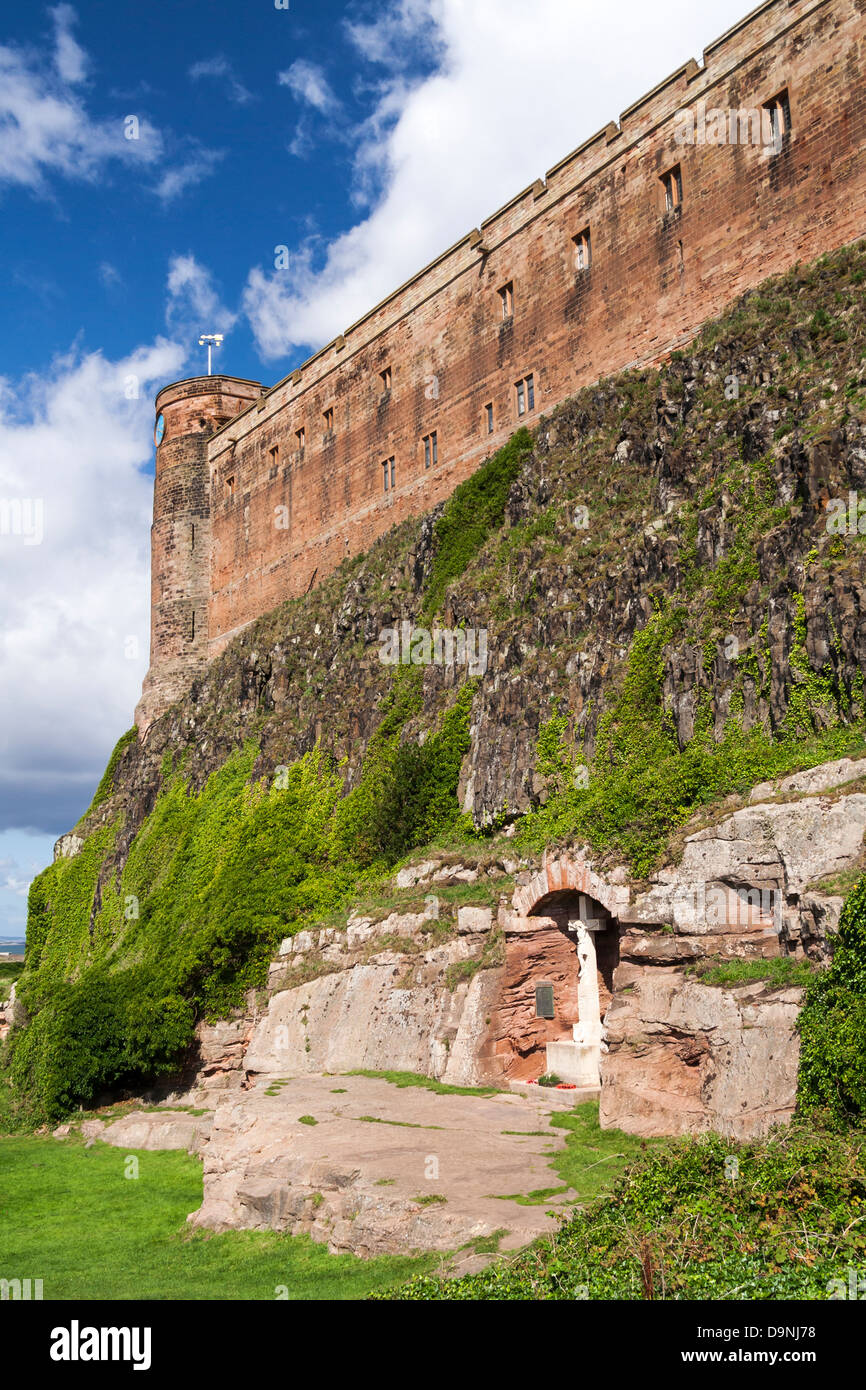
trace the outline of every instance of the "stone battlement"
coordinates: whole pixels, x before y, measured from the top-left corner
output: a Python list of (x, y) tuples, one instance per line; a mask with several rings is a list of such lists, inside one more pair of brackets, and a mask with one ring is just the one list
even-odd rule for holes
[(151, 665), (137, 719), (142, 733), (237, 632), (288, 597), (299, 596), (394, 525), (442, 501), (515, 431), (606, 374), (660, 361), (742, 293), (767, 277), (862, 236), (866, 227), (864, 55), (866, 0), (769, 0), (666, 79), (448, 250), (270, 390), (228, 377), (201, 378), (166, 388), (156, 399), (165, 430), (157, 449), (153, 542), (153, 605)]

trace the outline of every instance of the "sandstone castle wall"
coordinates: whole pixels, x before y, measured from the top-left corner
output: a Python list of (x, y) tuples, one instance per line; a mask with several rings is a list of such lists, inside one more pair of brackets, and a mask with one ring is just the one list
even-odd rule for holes
[[(151, 668), (136, 718), (142, 731), (236, 632), (287, 597), (298, 596), (395, 524), (440, 502), (523, 423), (530, 425), (580, 388), (609, 373), (661, 360), (740, 294), (769, 276), (866, 233), (864, 52), (866, 0), (769, 0), (705, 50), (701, 66), (692, 59), (500, 210), (271, 390), (223, 376), (179, 383), (156, 398), (167, 423), (157, 454), (153, 541), (153, 608)], [(784, 94), (792, 127), (777, 144), (683, 142), (682, 111), (761, 109)], [(582, 268), (575, 239), (589, 230), (590, 265)], [(519, 413), (518, 384), (532, 377), (533, 400)], [(194, 519), (201, 537), (194, 555), (182, 549)], [(435, 460), (424, 447), (435, 431)]]

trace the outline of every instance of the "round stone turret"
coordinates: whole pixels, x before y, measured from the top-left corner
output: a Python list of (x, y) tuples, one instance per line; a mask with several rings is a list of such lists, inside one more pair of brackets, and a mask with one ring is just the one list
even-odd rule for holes
[(135, 715), (140, 737), (163, 711), (183, 694), (207, 663), (211, 532), (208, 442), (213, 433), (262, 395), (261, 383), (214, 374), (177, 382), (162, 389), (156, 397), (154, 510), (151, 537), (151, 631), (150, 666)]

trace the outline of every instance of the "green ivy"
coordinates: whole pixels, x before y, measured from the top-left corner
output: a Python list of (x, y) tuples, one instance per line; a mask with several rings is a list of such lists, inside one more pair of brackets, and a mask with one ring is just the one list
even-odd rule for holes
[(136, 741), (138, 732), (136, 727), (132, 727), (119, 739), (110, 757), (102, 778), (99, 783), (87, 815), (109, 798), (114, 789), (114, 778), (123, 753), (130, 744)]
[(804, 683), (808, 701), (802, 710), (824, 709), (827, 727), (817, 726), (814, 713), (795, 721), (776, 738), (759, 726), (744, 731), (735, 700), (721, 737), (717, 740), (710, 716), (709, 691), (703, 691), (696, 709), (694, 737), (680, 750), (676, 729), (664, 706), (665, 650), (685, 624), (687, 611), (669, 606), (658, 607), (644, 628), (634, 637), (621, 690), (599, 721), (588, 788), (570, 786), (563, 774), (562, 716), (557, 714), (543, 726), (537, 753), (537, 766), (554, 792), (544, 807), (525, 816), (518, 831), (518, 843), (539, 851), (552, 842), (578, 838), (600, 851), (613, 850), (627, 860), (636, 877), (649, 876), (666, 848), (671, 831), (685, 822), (697, 808), (735, 792), (742, 792), (759, 782), (862, 749), (863, 728), (827, 718), (825, 677)]
[(862, 1120), (866, 1114), (866, 881), (864, 877), (846, 900), (837, 933), (831, 940), (833, 953), (831, 966), (817, 974), (809, 984), (804, 1005), (798, 1019), (801, 1047), (798, 1081), (798, 1108), (801, 1113), (823, 1112), (836, 1124)]
[(522, 462), (534, 447), (533, 439), (527, 428), (520, 428), (507, 444), (489, 459), (468, 479), (454, 490), (434, 526), (434, 557), (422, 610), (427, 616), (440, 610), (448, 586), (464, 573), (491, 533), (502, 526), (510, 487), (519, 474)]
[(27, 967), (20, 981), (20, 997), (34, 1017), (29, 1027), (13, 1035), (12, 1078), (37, 1112), (53, 1120), (73, 1105), (91, 1102), (101, 1089), (158, 1075), (178, 1064), (197, 1017), (219, 1018), (241, 1003), (245, 990), (262, 985), (280, 939), (350, 900), (373, 877), (384, 874), (401, 855), (449, 830), (460, 819), (456, 795), (462, 759), (469, 747), (469, 716), (477, 682), (468, 682), (424, 741), (406, 736), (408, 723), (422, 709), (422, 669), (399, 667), (380, 724), (367, 752), (359, 785), (345, 796), (342, 769), (319, 747), (267, 778), (252, 778), (259, 750), (253, 742), (234, 752), (196, 793), (179, 770), (170, 773), (151, 812), (132, 842), (119, 881), (105, 873), (119, 827), (113, 823), (93, 833), (76, 856), (56, 861), (31, 888)]

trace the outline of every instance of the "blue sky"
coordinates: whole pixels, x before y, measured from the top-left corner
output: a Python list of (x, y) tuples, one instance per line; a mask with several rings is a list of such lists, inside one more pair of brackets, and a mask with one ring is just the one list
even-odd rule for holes
[[(115, 740), (129, 726), (147, 663), (153, 396), (163, 383), (203, 371), (202, 331), (227, 335), (215, 368), (271, 384), (586, 138), (741, 17), (749, 0), (721, 0), (710, 8), (687, 0), (622, 0), (608, 8), (583, 0), (290, 0), (288, 10), (270, 0), (81, 0), (78, 4), (7, 6), (0, 25), (0, 498), (6, 507), (0, 538), (0, 938), (23, 925), (27, 882), (87, 805)], [(285, 268), (274, 265), (278, 247), (288, 248)]]

